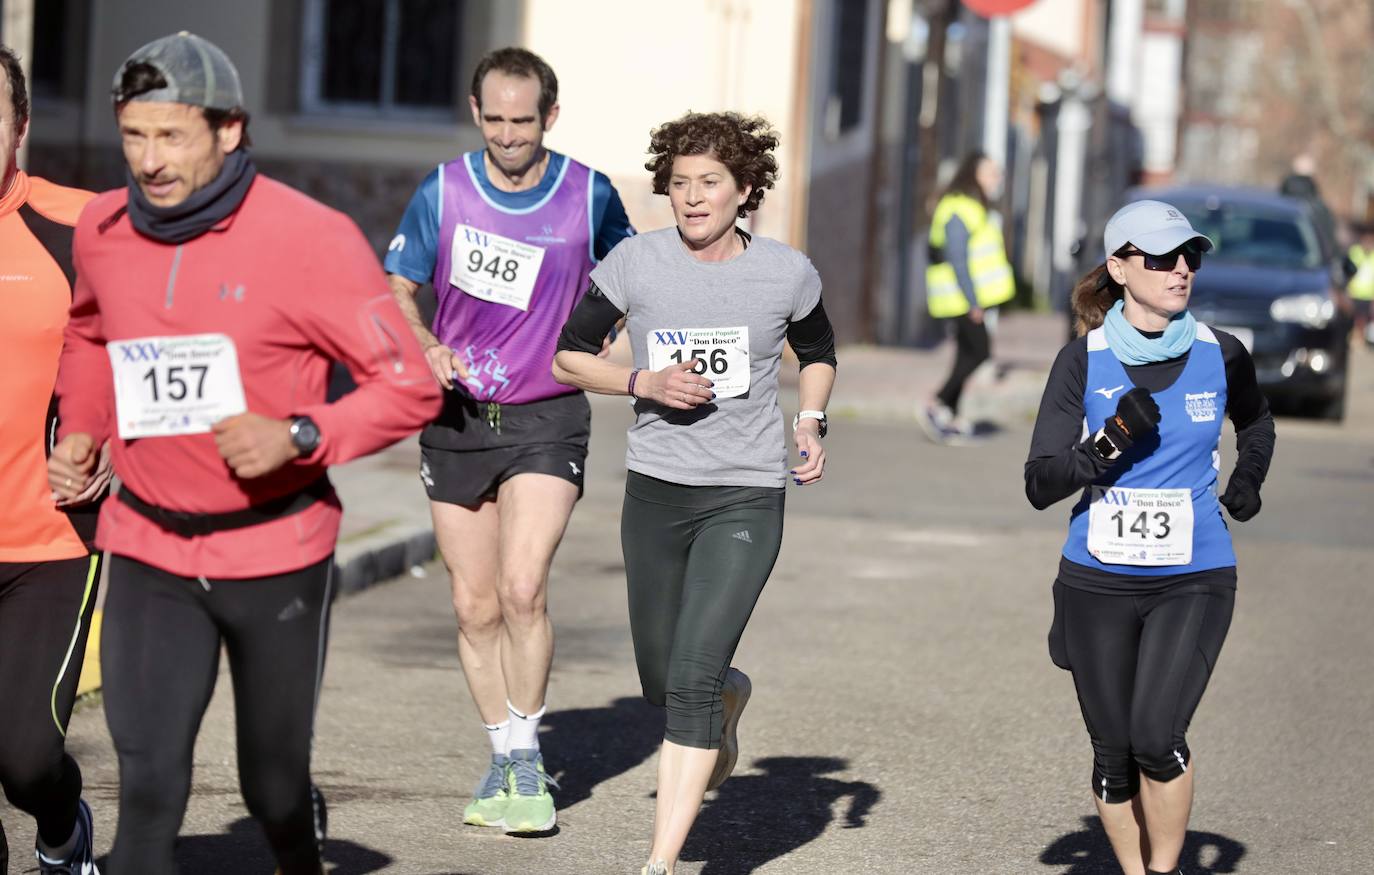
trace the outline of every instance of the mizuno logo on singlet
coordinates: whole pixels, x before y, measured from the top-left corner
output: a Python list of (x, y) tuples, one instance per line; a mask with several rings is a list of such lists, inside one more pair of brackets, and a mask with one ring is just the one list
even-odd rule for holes
[(1110, 389), (1102, 388), (1094, 390), (1095, 393), (1100, 394), (1109, 401), (1113, 398), (1114, 394), (1124, 388), (1124, 384)]
[(739, 532), (734, 533), (732, 537), (747, 543), (752, 543), (752, 539), (748, 530), (744, 530)]

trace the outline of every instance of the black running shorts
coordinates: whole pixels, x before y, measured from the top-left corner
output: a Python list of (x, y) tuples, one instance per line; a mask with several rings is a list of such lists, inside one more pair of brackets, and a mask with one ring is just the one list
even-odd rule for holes
[(472, 507), (495, 498), (501, 483), (520, 473), (540, 473), (559, 477), (575, 484), (581, 497), (590, 430), (590, 405), (581, 391), (525, 404), (490, 404), (448, 391), (440, 417), (421, 432), (421, 478), (430, 500)]

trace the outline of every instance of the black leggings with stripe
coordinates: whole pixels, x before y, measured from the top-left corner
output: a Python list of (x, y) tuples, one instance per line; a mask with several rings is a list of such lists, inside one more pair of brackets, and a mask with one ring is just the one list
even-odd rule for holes
[(327, 634), (332, 558), (290, 573), (242, 580), (184, 578), (122, 556), (113, 556), (104, 617), (101, 649), (106, 717), (120, 764), (120, 806), (118, 828), (106, 871), (111, 875), (176, 875), (173, 849), (190, 793), (194, 740), (214, 689), (222, 645), (228, 657), (234, 693), (240, 785), (247, 808), (263, 828), (283, 875), (321, 872), (310, 775), (313, 726)]
[(622, 542), (626, 568), (631, 629), (642, 688), (649, 702), (667, 708), (666, 739), (684, 746), (709, 749), (719, 748), (722, 734), (722, 683), (737, 645), (779, 553), (783, 528), (783, 488), (678, 485), (629, 471), (622, 520)]
[(65, 733), (73, 707), (96, 598), (99, 556), (36, 563), (0, 563), (0, 715), (0, 782), (10, 803), (34, 817), (42, 840), (53, 847), (65, 843), (75, 827), (83, 780), (77, 764), (65, 751)]
[(1082, 713), (1094, 750), (1093, 794), (1108, 804), (1131, 801), (1139, 790), (1139, 775), (1164, 783), (1183, 775), (1192, 757), (1184, 737), (1217, 661), (1231, 622), (1235, 593), (1234, 567), (1198, 574), (1159, 593), (1143, 595), (1101, 593), (1075, 589), (1057, 580), (1054, 586), (1055, 620), (1049, 641), (1053, 661), (1072, 672)]

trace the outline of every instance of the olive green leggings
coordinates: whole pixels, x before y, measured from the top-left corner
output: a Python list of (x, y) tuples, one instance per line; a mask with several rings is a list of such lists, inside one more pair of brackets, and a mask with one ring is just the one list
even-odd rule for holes
[(644, 695), (650, 703), (667, 708), (666, 739), (688, 747), (716, 749), (722, 741), (722, 681), (753, 609), (778, 556), (783, 530), (784, 489), (780, 488), (725, 486), (683, 486), (629, 471), (622, 520), (622, 540), (627, 576), (629, 612), (636, 659)]

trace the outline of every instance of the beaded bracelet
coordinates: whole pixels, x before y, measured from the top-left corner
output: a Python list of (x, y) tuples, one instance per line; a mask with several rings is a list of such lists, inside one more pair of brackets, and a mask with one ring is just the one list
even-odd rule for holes
[(629, 378), (627, 392), (631, 397), (635, 397), (635, 387), (637, 378), (642, 369), (633, 369)]

